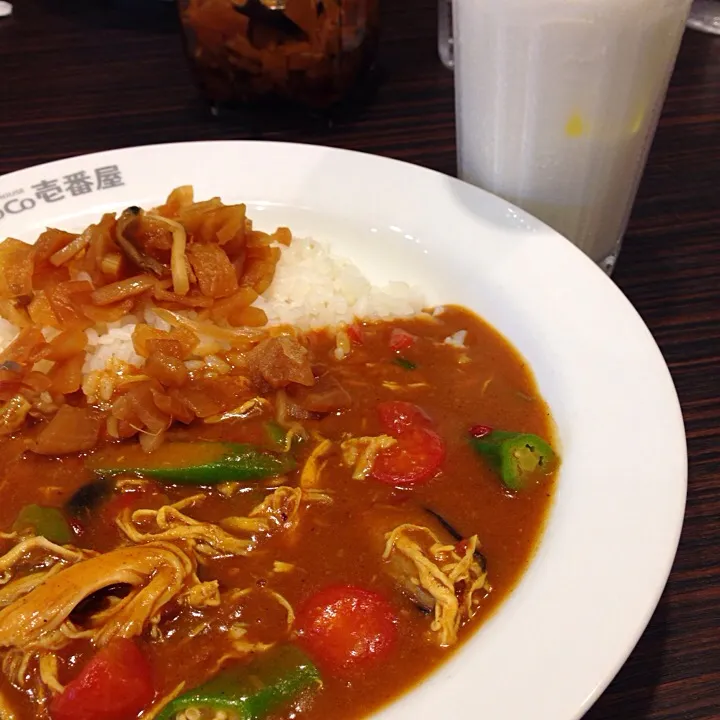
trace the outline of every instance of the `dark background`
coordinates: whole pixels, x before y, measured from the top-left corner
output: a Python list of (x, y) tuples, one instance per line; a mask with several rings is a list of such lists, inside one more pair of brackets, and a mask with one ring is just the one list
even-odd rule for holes
[[(680, 396), (687, 429), (690, 460), (689, 492), (686, 522), (673, 572), (654, 618), (625, 667), (585, 720), (707, 720), (720, 717), (720, 182), (720, 38), (687, 31), (614, 279), (648, 323), (668, 362)], [(356, 115), (332, 125), (317, 123), (302, 126), (281, 116), (258, 131), (229, 118), (213, 119), (198, 97), (185, 63), (173, 5), (150, 0), (16, 0), (14, 17), (0, 20), (0, 174), (49, 160), (118, 147), (161, 142), (259, 137), (356, 149), (414, 162), (449, 174), (455, 173), (452, 75), (441, 66), (436, 53), (436, 8), (434, 0), (383, 0), (383, 37), (380, 52), (381, 83), (375, 97)]]

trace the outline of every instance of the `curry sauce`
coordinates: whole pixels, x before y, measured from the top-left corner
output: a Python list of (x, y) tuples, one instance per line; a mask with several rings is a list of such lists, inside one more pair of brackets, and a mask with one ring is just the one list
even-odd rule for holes
[[(203, 683), (225, 666), (241, 666), (271, 647), (297, 643), (318, 664), (321, 681), (271, 710), (268, 717), (322, 720), (363, 717), (420, 681), (473, 633), (509, 593), (531, 560), (552, 498), (555, 480), (552, 471), (514, 492), (504, 486), (495, 470), (471, 448), (468, 431), (477, 426), (531, 433), (553, 443), (553, 422), (527, 365), (503, 337), (475, 315), (460, 307), (448, 307), (410, 319), (357, 323), (343, 331), (342, 351), (335, 330), (305, 332), (299, 339), (311, 363), (314, 384), (278, 383), (248, 371), (254, 394), (244, 412), (174, 424), (165, 434), (166, 456), (190, 443), (222, 444), (224, 456), (177, 459), (179, 463), (233, 462), (250, 448), (269, 457), (292, 455), (292, 462), (269, 476), (249, 480), (183, 484), (147, 476), (128, 463), (116, 472), (98, 471), (100, 454), (134, 457), (137, 438), (118, 443), (105, 438), (95, 451), (52, 457), (29, 451), (23, 435), (4, 439), (0, 447), (0, 564), (18, 538), (17, 516), (29, 505), (60, 509), (73, 534), (71, 545), (84, 553), (76, 568), (98, 556), (119, 563), (118, 549), (150, 545), (163, 527), (179, 528), (173, 540), (166, 534), (157, 542), (192, 550), (196, 565), (183, 581), (183, 594), (163, 604), (138, 633), (129, 633), (151, 666), (153, 700), (143, 710)], [(0, 697), (20, 720), (49, 716), (57, 690), (43, 685), (34, 657), (48, 651), (56, 656), (58, 686), (68, 686), (98, 650), (82, 631), (96, 628), (102, 615), (133, 599), (134, 585), (125, 579), (93, 591), (68, 617), (76, 636), (49, 649), (4, 646), (0, 637)], [(384, 600), (392, 615), (392, 642), (380, 657), (342, 672), (315, 657), (302, 627), (303, 607), (317, 594), (337, 585), (361, 588)], [(402, 524), (429, 528), (441, 541), (444, 561), (457, 568), (464, 560), (469, 572), (453, 589), (469, 609), (460, 621), (457, 642), (440, 642), (432, 603), (425, 607), (416, 582), (399, 583), (388, 538)], [(417, 408), (428, 436), (442, 443), (429, 477), (389, 485), (373, 476), (373, 464), (407, 442), (399, 425), (389, 426), (377, 409), (399, 401)], [(49, 567), (38, 557), (15, 574), (0, 575), (0, 628), (11, 604), (3, 594), (17, 579)], [(29, 660), (20, 673), (14, 657), (24, 652)], [(353, 456), (353, 439), (385, 439), (365, 442)], [(203, 528), (192, 541), (188, 528)], [(230, 636), (235, 656), (227, 658)]]

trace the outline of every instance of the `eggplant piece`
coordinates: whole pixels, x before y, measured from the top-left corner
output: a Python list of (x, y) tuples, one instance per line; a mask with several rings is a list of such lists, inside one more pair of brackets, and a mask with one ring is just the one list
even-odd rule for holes
[[(378, 556), (382, 556), (384, 552), (386, 543), (386, 534), (409, 520), (407, 509), (390, 506), (377, 506), (363, 514), (362, 523), (366, 530), (367, 541), (372, 552)], [(413, 564), (406, 558), (394, 552), (391, 557), (382, 564), (387, 576), (391, 578), (399, 591), (410, 599), (418, 609), (427, 614), (431, 613), (434, 607), (434, 598), (423, 588), (412, 582), (414, 570)], [(422, 517), (411, 517), (411, 522), (420, 521)]]
[(415, 567), (411, 561), (405, 557), (398, 554), (394, 553), (386, 563), (386, 570), (395, 582), (397, 586), (413, 603), (422, 613), (429, 615), (433, 613), (435, 608), (435, 599), (426, 589), (412, 581), (415, 571)]
[[(429, 507), (424, 507), (424, 510), (435, 518), (452, 537), (457, 542), (458, 542), (466, 538), (463, 535), (441, 515)], [(487, 571), (487, 560), (483, 553), (475, 549), (474, 556), (484, 573)]]
[[(485, 559), (474, 555), (478, 537), (472, 535), (466, 540), (456, 528), (435, 510), (407, 504), (393, 507), (375, 508), (368, 512), (370, 540), (377, 545), (383, 544), (383, 566), (387, 575), (395, 585), (421, 612), (434, 615), (429, 628), (435, 642), (442, 647), (449, 647), (457, 643), (459, 630), (473, 615), (479, 599), (474, 595), (487, 589), (487, 574), (484, 569)], [(460, 549), (456, 544), (459, 538), (463, 544)]]
[[(384, 508), (377, 507), (365, 514), (365, 524), (368, 529), (370, 541), (380, 554), (385, 549), (385, 535), (400, 525), (408, 523), (428, 528), (444, 543), (453, 544), (465, 538), (445, 517), (428, 507), (409, 509), (405, 507), (395, 507), (389, 506)], [(384, 563), (385, 570), (402, 593), (407, 596), (420, 611), (429, 614), (435, 610), (435, 599), (426, 589), (414, 582), (417, 574), (416, 567), (410, 559), (399, 553), (394, 552)], [(486, 572), (487, 562), (483, 554), (476, 550), (474, 556), (483, 572)]]
[(90, 618), (94, 615), (105, 610), (110, 606), (111, 598), (121, 599), (127, 596), (133, 588), (132, 584), (124, 583), (116, 583), (100, 589), (81, 600), (72, 611), (69, 618), (74, 624), (80, 627), (85, 627)]
[(90, 516), (93, 510), (100, 506), (111, 494), (114, 488), (114, 483), (107, 479), (101, 479), (82, 486), (73, 494), (65, 504), (66, 511), (71, 515), (80, 518)]
[[(382, 553), (385, 548), (385, 535), (399, 526), (407, 523), (426, 528), (435, 534), (440, 542), (451, 545), (465, 538), (452, 523), (432, 508), (424, 507), (409, 508), (388, 506), (384, 508), (377, 507), (365, 514), (364, 519), (368, 532), (369, 540), (376, 552)], [(423, 613), (430, 614), (435, 611), (435, 598), (423, 587), (417, 584), (417, 568), (411, 559), (400, 553), (394, 551), (383, 564), (387, 574), (394, 582), (398, 589)], [(474, 554), (475, 559), (483, 572), (487, 571), (487, 560), (483, 554), (476, 550)]]

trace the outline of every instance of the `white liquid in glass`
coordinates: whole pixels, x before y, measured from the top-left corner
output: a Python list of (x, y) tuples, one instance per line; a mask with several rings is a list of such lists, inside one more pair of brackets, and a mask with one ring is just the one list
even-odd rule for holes
[(611, 270), (627, 223), (678, 50), (691, 0), (455, 0), (453, 12), (458, 156), (459, 177), (499, 195), (531, 212), (574, 242), (594, 260)]

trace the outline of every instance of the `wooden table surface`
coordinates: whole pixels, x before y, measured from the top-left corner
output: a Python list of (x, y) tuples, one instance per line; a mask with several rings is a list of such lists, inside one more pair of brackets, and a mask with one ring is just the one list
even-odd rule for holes
[[(687, 515), (678, 555), (666, 590), (651, 623), (625, 667), (587, 716), (587, 720), (707, 720), (720, 717), (720, 181), (720, 38), (687, 31), (614, 279), (646, 320), (669, 364), (680, 396), (687, 429), (690, 463)], [(53, 159), (123, 146), (178, 141), (259, 137), (234, 121), (212, 118), (198, 98), (185, 65), (173, 5), (147, 0), (16, 0), (14, 17), (0, 20), (0, 174)], [(455, 173), (452, 75), (441, 66), (436, 55), (436, 14), (434, 0), (383, 0), (382, 81), (376, 97), (354, 119), (300, 130), (281, 119), (264, 133), (263, 138), (316, 143), (367, 151), (416, 163), (447, 173)]]

